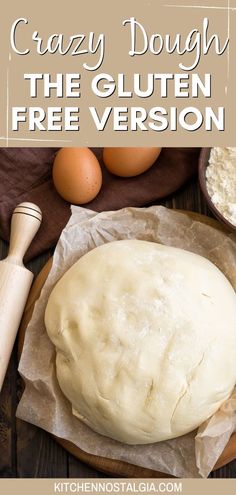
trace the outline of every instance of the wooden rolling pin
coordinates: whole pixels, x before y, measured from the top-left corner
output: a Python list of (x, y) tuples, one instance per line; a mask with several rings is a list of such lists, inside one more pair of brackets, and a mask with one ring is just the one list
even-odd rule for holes
[(34, 204), (25, 202), (17, 206), (12, 215), (9, 253), (6, 259), (0, 262), (0, 392), (2, 386), (17, 333), (22, 316), (33, 279), (33, 273), (24, 267), (23, 260), (26, 252), (41, 224), (42, 218), (41, 210)]

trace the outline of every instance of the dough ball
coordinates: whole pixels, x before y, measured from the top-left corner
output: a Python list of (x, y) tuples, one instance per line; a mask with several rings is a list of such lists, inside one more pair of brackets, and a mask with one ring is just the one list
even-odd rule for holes
[(89, 252), (70, 268), (57, 284), (51, 294), (46, 310), (45, 321), (49, 337), (56, 346), (56, 369), (60, 387), (72, 405), (72, 413), (98, 433), (128, 444), (147, 444), (180, 436), (193, 430), (213, 414), (230, 395), (236, 381), (236, 295), (231, 285), (222, 273), (207, 259), (183, 250), (140, 240), (128, 240), (108, 243)]

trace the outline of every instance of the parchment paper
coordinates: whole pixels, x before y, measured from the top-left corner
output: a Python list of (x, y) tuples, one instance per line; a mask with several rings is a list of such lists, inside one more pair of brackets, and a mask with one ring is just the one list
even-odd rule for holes
[(81, 256), (98, 245), (115, 240), (130, 238), (144, 239), (189, 250), (206, 257), (218, 266), (228, 278), (236, 290), (236, 235), (224, 234), (219, 230), (190, 219), (186, 214), (156, 206), (147, 208), (126, 208), (118, 211), (98, 213), (78, 207), (72, 207), (72, 215), (60, 238), (54, 255), (53, 266), (37, 303), (30, 323), (27, 329), (19, 370), (27, 385), (17, 410), (18, 417), (40, 427), (57, 436), (69, 440), (86, 452), (108, 458), (118, 459), (179, 477), (206, 477), (212, 469), (236, 427), (236, 389), (231, 397), (216, 414), (201, 426), (199, 430), (176, 439), (145, 446), (128, 446), (102, 436), (94, 432), (72, 415), (71, 406), (60, 390), (55, 373), (55, 350), (46, 333), (44, 322), (44, 312), (50, 292), (57, 281)]

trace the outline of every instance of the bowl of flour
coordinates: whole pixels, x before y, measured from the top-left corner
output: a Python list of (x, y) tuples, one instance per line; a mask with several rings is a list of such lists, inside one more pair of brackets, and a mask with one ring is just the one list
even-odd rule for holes
[(213, 148), (203, 148), (201, 152), (199, 163), (199, 178), (201, 189), (209, 207), (215, 216), (229, 229), (236, 232), (236, 147), (215, 147)]

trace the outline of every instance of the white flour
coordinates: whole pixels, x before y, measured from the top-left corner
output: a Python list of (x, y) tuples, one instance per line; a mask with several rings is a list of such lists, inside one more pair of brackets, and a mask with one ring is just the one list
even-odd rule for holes
[(231, 223), (236, 226), (236, 147), (223, 147), (225, 148), (215, 147), (211, 151), (209, 162), (206, 172), (207, 185), (207, 189), (212, 201), (221, 214)]

